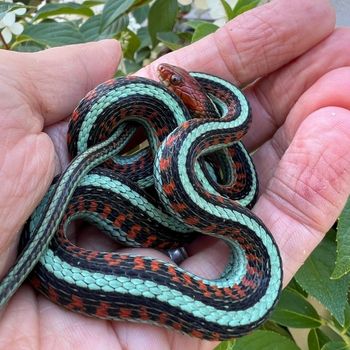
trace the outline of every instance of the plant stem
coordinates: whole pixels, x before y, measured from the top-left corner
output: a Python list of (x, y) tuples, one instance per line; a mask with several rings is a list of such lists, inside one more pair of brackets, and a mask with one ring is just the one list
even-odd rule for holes
[(8, 44), (6, 42), (1, 32), (0, 33), (0, 39), (3, 44), (4, 48), (7, 50), (11, 49), (10, 48)]
[(324, 320), (326, 321), (326, 325), (337, 334), (338, 334), (347, 345), (350, 346), (350, 338), (344, 331), (344, 330), (336, 326), (336, 324), (331, 320)]

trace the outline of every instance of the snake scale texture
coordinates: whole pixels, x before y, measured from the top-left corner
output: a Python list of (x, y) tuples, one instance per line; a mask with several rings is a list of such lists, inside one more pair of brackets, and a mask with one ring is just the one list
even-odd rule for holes
[[(261, 220), (250, 211), (257, 198), (258, 184), (255, 169), (249, 154), (240, 141), (247, 131), (251, 120), (249, 103), (241, 91), (229, 82), (212, 75), (201, 73), (189, 73), (178, 67), (163, 64), (158, 67), (161, 83), (138, 77), (126, 77), (107, 81), (88, 93), (72, 114), (68, 132), (68, 148), (73, 161), (54, 183), (27, 223), (22, 235), (20, 253), (15, 264), (0, 283), (0, 306), (4, 306), (28, 275), (33, 286), (55, 303), (75, 312), (104, 319), (143, 322), (164, 326), (199, 338), (221, 340), (244, 335), (262, 324), (276, 304), (281, 290), (282, 270), (280, 255), (272, 236)], [(68, 225), (78, 218), (91, 223), (117, 242), (130, 247), (149, 247), (161, 250), (176, 249), (192, 241), (200, 235), (210, 235), (226, 242), (230, 252), (225, 269), (217, 279), (209, 280), (187, 271), (172, 262), (123, 252), (102, 252), (78, 247), (66, 235)], [(129, 152), (142, 129), (148, 145), (135, 152)]]

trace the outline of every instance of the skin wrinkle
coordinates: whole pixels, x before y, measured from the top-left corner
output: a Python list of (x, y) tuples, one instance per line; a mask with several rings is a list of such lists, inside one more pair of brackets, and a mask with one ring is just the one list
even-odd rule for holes
[[(305, 14), (305, 9), (307, 6), (302, 5), (308, 1), (301, 1), (289, 2), (293, 5), (287, 8), (292, 8), (296, 11), (291, 11), (286, 13), (282, 23), (283, 16), (279, 13), (275, 12), (274, 19), (280, 17), (281, 26), (284, 28), (283, 25), (289, 30), (290, 28), (290, 34), (289, 36), (293, 37), (294, 36), (299, 38), (299, 43), (296, 39), (295, 45), (296, 47), (294, 51), (299, 54), (301, 54), (301, 47), (304, 51), (316, 43), (311, 43), (309, 38), (313, 39), (311, 41), (315, 42), (320, 41), (325, 34), (326, 29), (330, 31), (331, 23), (330, 16), (329, 14), (330, 10), (324, 11), (315, 10), (315, 2), (312, 2), (313, 7), (309, 1), (310, 7), (309, 12), (315, 13), (311, 17), (310, 14)], [(202, 69), (220, 75), (223, 70), (220, 66), (219, 58), (215, 59), (214, 55), (210, 56), (210, 50), (206, 51), (200, 50), (195, 51), (191, 55), (191, 51), (189, 50), (179, 51), (175, 54), (169, 55), (161, 59), (168, 60), (169, 64), (172, 59), (176, 60), (181, 63), (181, 65), (186, 67), (189, 65), (197, 70)], [(297, 249), (298, 247), (296, 244), (295, 232), (292, 232), (293, 227), (288, 227), (287, 224), (289, 218), (286, 218), (287, 223), (286, 224), (285, 231), (290, 235), (288, 238), (289, 243), (282, 246), (286, 249), (288, 253), (294, 252), (295, 258), (300, 258), (304, 259), (306, 257), (306, 253), (309, 254), (314, 245), (309, 242), (313, 242), (315, 238), (311, 236), (307, 229), (303, 228), (303, 224), (300, 224), (298, 228), (294, 228), (300, 235), (300, 239), (304, 238), (306, 244), (304, 245), (308, 248), (305, 248), (306, 252), (302, 252)], [(265, 69), (269, 68), (271, 70), (281, 66), (288, 63), (287, 59), (292, 58), (289, 56), (284, 58), (285, 62), (281, 62), (281, 59), (278, 59), (274, 53), (273, 53), (268, 56), (271, 58), (270, 67), (261, 67)], [(267, 169), (271, 165), (267, 162), (269, 158), (274, 158), (272, 164), (273, 165), (278, 162), (275, 158), (275, 154), (269, 155), (270, 152), (266, 152), (266, 148), (265, 145), (262, 153), (260, 148), (256, 154), (260, 151), (260, 155), (265, 152), (265, 159), (259, 159), (261, 164), (262, 162)], [(62, 114), (64, 116), (62, 109), (67, 110), (74, 107), (74, 102), (70, 102), (63, 107), (56, 104), (53, 105), (52, 110), (56, 115)], [(285, 271), (290, 273), (290, 275), (294, 273), (296, 269), (300, 264), (294, 262), (290, 259), (286, 258)], [(169, 337), (168, 332), (158, 332), (158, 329), (154, 329), (150, 327), (146, 330), (152, 329), (154, 338), (158, 335), (167, 335), (164, 336), (165, 342)], [(64, 91), (69, 91), (68, 88), (70, 82), (58, 80), (57, 83), (58, 86), (66, 87)], [(187, 349), (182, 345), (186, 343), (183, 341), (181, 336), (177, 337), (178, 341), (177, 343), (175, 342), (172, 344), (177, 344), (179, 349)], [(287, 102), (285, 99), (286, 96), (278, 96), (276, 95), (273, 97), (276, 101), (271, 100), (271, 103), (275, 103), (278, 101)], [(295, 27), (294, 23), (295, 19), (299, 17), (303, 19), (304, 17), (304, 23), (296, 23), (301, 26), (299, 29)], [(50, 93), (56, 95), (58, 90), (56, 86), (55, 87), (49, 86), (47, 88)], [(125, 325), (123, 328), (125, 333), (131, 335), (134, 329)], [(304, 33), (309, 33), (307, 38), (302, 37), (302, 35), (299, 36), (296, 34), (301, 32), (301, 28), (303, 29), (306, 28)], [(47, 123), (51, 123), (57, 121), (52, 117), (45, 116)], [(286, 7), (288, 6), (289, 1), (282, 2), (285, 0), (280, 0), (277, 2), (276, 0), (275, 4), (279, 3)], [(274, 48), (268, 45), (267, 46), (264, 42), (260, 42), (256, 44), (258, 45), (266, 46), (266, 49), (271, 50)], [(276, 227), (276, 232), (273, 230), (278, 239), (282, 236), (283, 232), (282, 233), (278, 231), (278, 227)], [(48, 78), (52, 79), (56, 76), (60, 76), (61, 72), (56, 71)], [(72, 62), (72, 56), (68, 57), (62, 57), (62, 61), (67, 61)], [(96, 67), (90, 70), (90, 74), (97, 74), (99, 74), (95, 72), (100, 68)], [(63, 312), (57, 308), (57, 316), (65, 317)], [(197, 347), (195, 346), (200, 346), (198, 341), (193, 341), (191, 349)], [(265, 220), (269, 220), (269, 215), (262, 213), (261, 217)], [(299, 89), (293, 81), (293, 84), (290, 84), (290, 91), (295, 88)], [(282, 50), (286, 50), (284, 43), (278, 43), (275, 44), (284, 49)], [(324, 55), (321, 55), (318, 62), (327, 62), (327, 59), (323, 60)], [(320, 1), (317, 3), (320, 7), (325, 6), (325, 1)], [(207, 59), (210, 58), (208, 65), (203, 64), (204, 58)], [(90, 53), (90, 58), (93, 62), (96, 56), (96, 55)], [(281, 82), (281, 86), (287, 86), (290, 80), (283, 82), (286, 84), (284, 85), (282, 80)], [(289, 68), (294, 67), (295, 61), (287, 65)], [(308, 115), (303, 113), (304, 111), (298, 111), (301, 113), (301, 117), (304, 118)], [(78, 70), (73, 72), (72, 76), (76, 77), (75, 76), (76, 73), (84, 73)], [(80, 85), (76, 85), (72, 81), (71, 87), (76, 90), (75, 88)], [(45, 103), (50, 104), (51, 101), (47, 95)], [(143, 333), (139, 331), (139, 338), (141, 343)], [(245, 34), (245, 40), (249, 37), (249, 33), (246, 34), (242, 33), (242, 38)], [(72, 315), (71, 320), (73, 321), (79, 319)], [(200, 348), (203, 350), (206, 344), (202, 343)], [(320, 13), (324, 12), (325, 18), (321, 18)], [(259, 62), (259, 57), (254, 57), (255, 62)], [(304, 61), (304, 64), (307, 68), (310, 63)], [(211, 41), (203, 41), (204, 44), (205, 42), (210, 46)], [(71, 46), (70, 48), (66, 48), (66, 53), (68, 49), (69, 50), (75, 50)], [(50, 63), (43, 66), (52, 66), (52, 60)], [(284, 141), (281, 134), (279, 142)], [(288, 118), (292, 118), (296, 115), (288, 115)], [(208, 57), (202, 54), (203, 52), (208, 53)], [(317, 75), (322, 74), (322, 70), (321, 72), (313, 73)], [(162, 350), (168, 346), (170, 346), (167, 343), (162, 349)], [(63, 51), (55, 51), (55, 53), (62, 52), (62, 56), (63, 56)], [(247, 66), (251, 64), (250, 62), (246, 62)], [(299, 91), (296, 93), (300, 94), (304, 91)], [(55, 330), (53, 330), (53, 338), (55, 335)], [(83, 95), (83, 90), (78, 93)], [(327, 53), (327, 57), (329, 57), (331, 53)], [(198, 45), (194, 47), (200, 48), (201, 46)], [(93, 75), (90, 77), (94, 82)], [(312, 32), (311, 34), (309, 28), (312, 28)], [(325, 140), (325, 147), (327, 146), (327, 142)], [(101, 335), (102, 331), (96, 334)], [(196, 52), (200, 52), (200, 55), (196, 54)], [(268, 74), (270, 72), (264, 72), (264, 74)], [(257, 129), (259, 129), (259, 124), (257, 124)], [(263, 11), (263, 7), (259, 8)], [(348, 140), (344, 140), (344, 142), (348, 142)], [(288, 27), (288, 22), (291, 24)], [(75, 65), (72, 63), (72, 68)], [(247, 75), (251, 72), (246, 72)], [(294, 222), (290, 225), (295, 225)], [(202, 47), (206, 46), (202, 44)], [(287, 51), (291, 51), (288, 48)], [(261, 52), (258, 49), (257, 52)], [(340, 52), (344, 53), (344, 50)], [(300, 68), (302, 65), (300, 62)], [(298, 81), (301, 79), (295, 79)], [(268, 147), (272, 147), (269, 144)], [(303, 233), (306, 236), (302, 236)], [(247, 22), (249, 19), (247, 17)], [(312, 57), (310, 53), (310, 58)], [(261, 198), (260, 203), (263, 198)], [(284, 213), (279, 213), (282, 215)], [(208, 254), (210, 251), (208, 249)], [(246, 78), (249, 79), (249, 76)], [(290, 76), (287, 78), (290, 79)], [(287, 116), (287, 113), (284, 115)], [(272, 220), (275, 221), (275, 218)], [(59, 336), (56, 338), (59, 339)], [(310, 103), (313, 101), (309, 101)], [(286, 131), (289, 129), (285, 129)], [(328, 212), (327, 215), (329, 217)], [(160, 342), (163, 340), (159, 340)], [(108, 56), (111, 57), (112, 55)]]
[[(238, 50), (234, 39), (233, 40), (232, 30), (230, 30), (225, 26), (212, 35), (215, 46), (220, 58), (224, 65), (226, 70), (233, 79), (232, 80), (237, 86), (241, 86), (242, 82), (240, 81), (238, 72), (240, 71), (239, 67), (242, 67), (242, 59), (240, 51)], [(226, 45), (227, 41), (219, 37), (222, 35), (226, 36), (226, 38), (230, 41), (230, 45)], [(228, 47), (235, 53), (230, 52), (229, 55), (225, 53)], [(228, 58), (231, 58), (231, 62), (228, 64)], [(225, 45), (222, 45), (223, 42)]]

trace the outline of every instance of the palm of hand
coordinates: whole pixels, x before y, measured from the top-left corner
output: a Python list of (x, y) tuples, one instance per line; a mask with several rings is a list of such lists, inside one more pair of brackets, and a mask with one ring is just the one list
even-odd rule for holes
[[(348, 54), (342, 43), (348, 41), (349, 31), (341, 30), (333, 32), (333, 17), (327, 4), (321, 1), (317, 8), (308, 8), (308, 2), (299, 0), (292, 4), (287, 1), (281, 1), (256, 10), (232, 23), (205, 40), (161, 59), (175, 64), (182, 59), (182, 65), (189, 70), (203, 70), (243, 84), (249, 83), (259, 77), (265, 77), (245, 90), (253, 108), (254, 122), (245, 142), (249, 149), (260, 147), (254, 156), (261, 183), (261, 196), (254, 210), (272, 231), (280, 247), (285, 269), (285, 283), (289, 280), (337, 217), (350, 191), (349, 151), (350, 139), (349, 98), (350, 74)], [(64, 126), (58, 122), (68, 116), (78, 101), (88, 90), (113, 75), (119, 55), (119, 48), (114, 41), (58, 49), (28, 56), (6, 52), (0, 53), (0, 116), (1, 122), (0, 187), (1, 263), (3, 274), (13, 262), (20, 228), (40, 199), (51, 181), (56, 166), (55, 150), (52, 141), (41, 129), (50, 125), (50, 134), (57, 145), (61, 145)], [(23, 286), (2, 313), (0, 323), (0, 348), (55, 348), (56, 344), (68, 348), (127, 349), (211, 349), (216, 345), (152, 326), (95, 320), (68, 312), (35, 294), (29, 286)], [(191, 257), (183, 263), (183, 267), (213, 278), (224, 264), (221, 243), (204, 239), (191, 248)], [(138, 73), (152, 78), (155, 64)], [(196, 57), (195, 52), (207, 52), (205, 57)], [(280, 15), (268, 20), (272, 11)], [(234, 48), (239, 54), (231, 55)], [(58, 146), (56, 152), (60, 153), (62, 148)], [(315, 23), (320, 24), (315, 32)], [(248, 32), (251, 44), (247, 43)]]

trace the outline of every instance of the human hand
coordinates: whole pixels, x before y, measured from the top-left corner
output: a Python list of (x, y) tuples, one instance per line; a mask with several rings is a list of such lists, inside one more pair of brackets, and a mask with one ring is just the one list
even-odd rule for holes
[[(158, 63), (166, 61), (191, 70), (199, 70), (217, 75), (242, 85), (261, 79), (245, 90), (253, 109), (253, 124), (245, 140), (247, 147), (252, 150), (261, 147), (253, 156), (261, 181), (261, 196), (254, 210), (273, 233), (281, 250), (286, 283), (321, 239), (340, 213), (350, 191), (350, 173), (348, 169), (350, 140), (349, 97), (350, 77), (349, 66), (350, 56), (346, 44), (350, 35), (349, 30), (334, 30), (334, 14), (325, 0), (293, 1), (279, 0), (245, 14), (211, 36), (193, 45), (163, 57), (138, 74), (156, 79), (155, 70)], [(112, 75), (116, 68), (120, 50), (114, 41), (67, 47), (30, 55), (1, 52), (0, 113), (2, 124), (0, 144), (2, 148), (1, 157), (0, 219), (1, 227), (0, 250), (2, 273), (6, 272), (14, 259), (20, 227), (32, 211), (46, 190), (57, 167), (52, 139), (60, 158), (64, 157), (65, 119), (88, 90)], [(105, 322), (70, 313), (35, 294), (26, 284), (17, 292), (1, 315), (0, 326), (0, 348), (65, 348), (190, 349), (212, 349), (216, 344), (197, 340), (153, 326), (116, 322)], [(181, 266), (203, 276), (215, 277), (224, 264), (223, 243), (202, 238), (189, 248), (190, 257)], [(44, 126), (52, 138), (42, 132)]]

